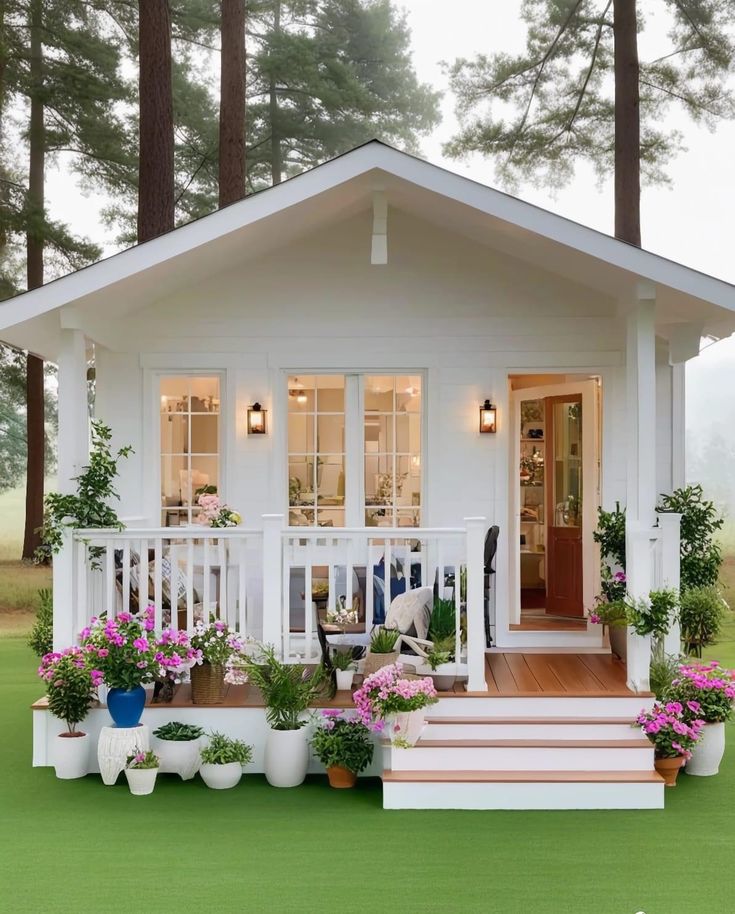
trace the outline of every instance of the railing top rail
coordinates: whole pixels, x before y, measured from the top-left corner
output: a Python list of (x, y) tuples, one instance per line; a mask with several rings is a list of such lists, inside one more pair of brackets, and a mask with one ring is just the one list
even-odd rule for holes
[(184, 527), (149, 527), (133, 528), (127, 527), (122, 530), (111, 528), (73, 529), (74, 539), (142, 539), (146, 538), (181, 539), (257, 537), (262, 537), (263, 533), (262, 529), (237, 527), (217, 528), (198, 526)]
[(285, 527), (281, 534), (286, 538), (343, 538), (351, 536), (364, 536), (378, 539), (387, 538), (416, 539), (446, 535), (450, 536), (465, 535), (467, 531), (462, 527), (422, 528), (414, 527), (301, 527)]

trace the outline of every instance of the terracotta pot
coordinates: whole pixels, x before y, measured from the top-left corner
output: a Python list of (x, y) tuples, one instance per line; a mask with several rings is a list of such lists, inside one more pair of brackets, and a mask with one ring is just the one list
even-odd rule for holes
[(664, 779), (665, 787), (675, 787), (679, 772), (684, 762), (684, 756), (680, 756), (673, 758), (655, 758), (654, 763), (655, 769)]
[(328, 768), (327, 772), (330, 786), (339, 789), (354, 788), (357, 779), (357, 775), (349, 769), (342, 766), (335, 765)]

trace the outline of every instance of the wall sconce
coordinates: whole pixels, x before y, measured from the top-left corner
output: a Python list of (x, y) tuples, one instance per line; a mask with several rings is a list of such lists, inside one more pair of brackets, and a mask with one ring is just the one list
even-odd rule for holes
[(495, 433), (497, 430), (497, 408), (491, 404), (487, 398), (484, 403), (480, 408), (480, 412), (479, 429), (480, 433)]
[(259, 403), (255, 402), (252, 407), (248, 408), (247, 413), (247, 435), (266, 434), (266, 415), (267, 411), (261, 407)]

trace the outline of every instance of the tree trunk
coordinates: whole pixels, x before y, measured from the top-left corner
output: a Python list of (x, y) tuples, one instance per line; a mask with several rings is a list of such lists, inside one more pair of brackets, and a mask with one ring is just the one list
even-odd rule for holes
[(137, 233), (139, 243), (174, 229), (174, 153), (170, 10), (168, 0), (139, 0), (139, 67), (140, 125), (138, 211)]
[[(282, 182), (282, 154), (279, 119), (277, 91), (277, 82), (274, 74), (271, 70), (269, 89), (269, 116), (271, 131), (271, 173), (273, 186)], [(276, 0), (274, 11), (273, 35), (277, 43), (280, 36), (281, 10), (280, 0)]]
[(640, 97), (637, 31), (636, 0), (614, 0), (615, 137), (615, 237), (637, 246), (641, 246), (640, 205)]
[(223, 206), (245, 197), (245, 91), (246, 69), (245, 38), (245, 0), (221, 0), (221, 48), (219, 138), (219, 207)]
[[(29, 140), (29, 161), (27, 253), (27, 288), (31, 290), (42, 286), (44, 281), (44, 190), (45, 144), (43, 90), (42, 0), (33, 0), (30, 7), (30, 70), (31, 94)], [(39, 529), (43, 520), (45, 459), (44, 370), (43, 360), (29, 353), (27, 357), (26, 394), (27, 461), (25, 519), (23, 558), (31, 559), (40, 544)]]

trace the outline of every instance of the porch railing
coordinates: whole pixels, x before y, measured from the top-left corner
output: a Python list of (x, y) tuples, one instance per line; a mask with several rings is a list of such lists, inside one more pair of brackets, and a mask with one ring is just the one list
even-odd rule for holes
[(393, 597), (404, 591), (428, 585), (440, 597), (455, 603), (455, 657), (466, 666), (470, 690), (485, 690), (484, 537), (487, 525), (484, 518), (468, 518), (462, 528), (286, 528), (282, 515), (264, 515), (262, 529), (155, 528), (76, 530), (65, 535), (64, 546), (54, 562), (54, 645), (58, 648), (74, 643), (79, 633), (92, 617), (104, 612), (109, 617), (153, 603), (156, 627), (191, 628), (197, 618), (220, 617), (243, 634), (274, 644), (285, 659), (315, 662), (321, 657), (316, 627), (328, 609), (357, 607), (361, 627), (366, 632), (383, 619)]

